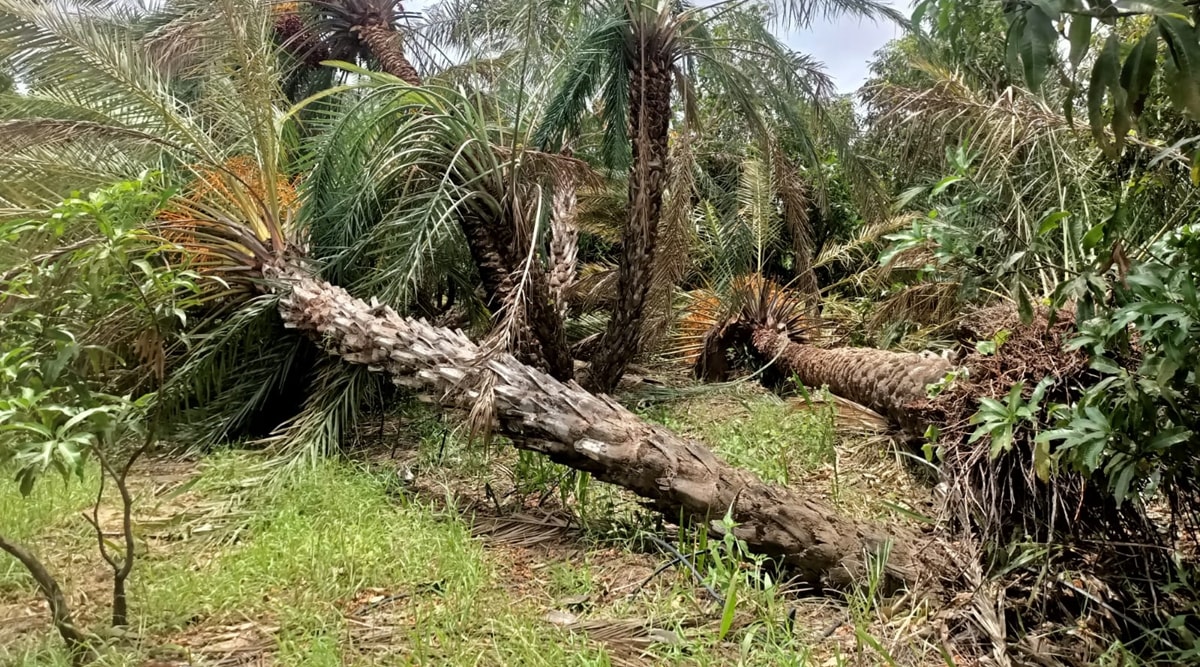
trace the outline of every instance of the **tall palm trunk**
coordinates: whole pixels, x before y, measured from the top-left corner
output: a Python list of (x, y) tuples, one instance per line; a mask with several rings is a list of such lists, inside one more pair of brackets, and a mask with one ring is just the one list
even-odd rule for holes
[(668, 165), (669, 122), (671, 117), (672, 57), (669, 49), (663, 43), (664, 37), (652, 30), (634, 38), (636, 44), (630, 65), (629, 116), (632, 158), (629, 176), (628, 209), (624, 227), (615, 308), (591, 367), (590, 381), (592, 389), (602, 392), (612, 392), (628, 364), (639, 351), (642, 318), (653, 277), (654, 258)]
[(577, 223), (578, 211), (577, 182), (570, 174), (563, 174), (556, 186), (552, 201), (550, 256), (551, 273), (550, 278), (551, 297), (555, 302), (560, 320), (565, 320), (568, 314), (568, 301), (567, 294), (575, 279), (578, 249), (579, 232)]
[(526, 262), (529, 249), (528, 239), (516, 230), (516, 215), (503, 216), (498, 222), (493, 218), (467, 211), (461, 218), (461, 224), (473, 260), (479, 272), (488, 307), (494, 312), (502, 308), (524, 308), (524, 314), (517, 328), (514, 348), (521, 362), (548, 372), (557, 379), (564, 380), (573, 378), (574, 364), (567, 341), (563, 321), (553, 299), (552, 277), (548, 278), (541, 262)]
[(355, 33), (360, 41), (367, 47), (379, 62), (383, 70), (414, 86), (422, 86), (422, 79), (405, 54), (401, 35), (395, 28), (376, 18), (372, 18), (354, 28)]
[(483, 358), (478, 347), (463, 334), (399, 316), (389, 308), (369, 305), (339, 287), (320, 281), (293, 266), (265, 270), (285, 290), (278, 307), (286, 326), (306, 333), (331, 354), (389, 375), (395, 383), (429, 392), (448, 408), (471, 409), (481, 398), (470, 379), (476, 372), (490, 372), (494, 380), (488, 399), (494, 401), (497, 431), (510, 438), (516, 447), (545, 454), (551, 459), (631, 490), (671, 517), (684, 517), (708, 523), (730, 511), (738, 526), (733, 532), (758, 552), (780, 557), (806, 580), (818, 587), (847, 587), (862, 570), (864, 553), (876, 553), (887, 540), (895, 541), (887, 570), (898, 580), (911, 581), (921, 569), (915, 565), (914, 535), (887, 535), (870, 526), (843, 517), (831, 508), (784, 488), (767, 485), (752, 474), (725, 464), (700, 445), (642, 420), (607, 397), (591, 395), (573, 382), (564, 383), (522, 364), (506, 353)]
[(912, 353), (899, 353), (868, 348), (846, 348), (824, 349), (792, 342), (770, 326), (758, 326), (752, 333), (753, 346), (762, 357), (774, 360), (785, 373), (794, 373), (799, 381), (808, 386), (819, 387), (825, 385), (833, 393), (866, 406), (885, 416), (911, 433), (921, 433), (926, 425), (914, 419), (908, 406), (926, 396), (926, 386), (942, 379), (953, 368), (948, 361), (939, 357)]

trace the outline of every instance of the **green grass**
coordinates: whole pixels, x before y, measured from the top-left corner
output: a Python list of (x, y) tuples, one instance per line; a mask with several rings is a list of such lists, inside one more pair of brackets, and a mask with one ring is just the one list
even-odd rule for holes
[[(69, 551), (95, 547), (94, 538), (90, 532), (79, 529), (84, 526), (80, 513), (93, 504), (99, 479), (97, 467), (89, 467), (82, 481), (73, 477), (66, 480), (56, 476), (48, 476), (38, 481), (28, 497), (22, 497), (8, 470), (0, 470), (0, 530), (10, 539), (38, 551), (38, 542), (45, 540), (53, 542), (57, 549)], [(0, 554), (0, 595), (10, 591), (34, 589), (24, 569), (12, 558)]]
[[(131, 624), (142, 637), (167, 637), (190, 630), (235, 625), (249, 618), (278, 627), (277, 661), (287, 665), (393, 664), (398, 660), (424, 664), (571, 664), (605, 664), (603, 652), (565, 634), (548, 633), (536, 606), (511, 603), (497, 579), (497, 569), (457, 515), (440, 512), (424, 504), (388, 495), (386, 477), (349, 465), (330, 462), (302, 474), (284, 488), (263, 487), (242, 507), (254, 516), (234, 544), (222, 546), (203, 541), (163, 551), (153, 550), (140, 561), (132, 582)], [(5, 517), (17, 517), (15, 534), (33, 542), (87, 539), (85, 527), (61, 520), (89, 501), (78, 483), (54, 494), (47, 484), (28, 503), (12, 495), (7, 484), (0, 498)], [(352, 655), (343, 610), (362, 589), (380, 589), (402, 597), (404, 622), (393, 629), (397, 654), (378, 658)], [(242, 455), (215, 458), (195, 488), (210, 495), (231, 487), (251, 467)], [(0, 647), (0, 665), (66, 664), (52, 636), (29, 647)], [(151, 642), (109, 653), (101, 664), (136, 664)], [(6, 558), (1, 561), (9, 584), (26, 578)], [(25, 581), (19, 588), (32, 590)]]
[[(752, 470), (766, 481), (787, 484), (798, 475), (833, 460), (835, 437), (833, 417), (828, 410), (798, 410), (795, 406), (760, 399), (727, 406), (715, 401), (690, 402), (657, 406), (643, 415), (672, 429), (696, 437), (711, 447), (730, 464)], [(714, 415), (714, 411), (727, 413)]]
[[(682, 567), (672, 567), (634, 595), (628, 595), (648, 571), (625, 575), (607, 559), (618, 558), (650, 568), (666, 560), (644, 538), (645, 531), (660, 532), (655, 520), (623, 491), (573, 473), (536, 455), (493, 443), (491, 450), (468, 442), (437, 416), (417, 411), (403, 425), (413, 437), (407, 460), (439, 502), (413, 495), (390, 468), (324, 461), (313, 469), (295, 469), (265, 485), (258, 457), (240, 453), (210, 454), (174, 505), (220, 509), (227, 518), (206, 538), (150, 542), (131, 578), (131, 623), (140, 641), (125, 640), (104, 653), (100, 667), (138, 665), (174, 645), (216, 637), (248, 622), (259, 628), (276, 665), (610, 665), (614, 649), (550, 626), (544, 616), (568, 599), (587, 596), (586, 605), (573, 611), (591, 619), (645, 619), (677, 635), (679, 642), (652, 645), (649, 653), (662, 664), (711, 665), (833, 665), (875, 660), (871, 650), (847, 657), (837, 641), (809, 644), (833, 615), (845, 615), (824, 601), (806, 603), (819, 620), (791, 629), (787, 619), (793, 603), (734, 547), (708, 544), (711, 552), (696, 561), (703, 578), (728, 597), (733, 589), (738, 626), (722, 638), (722, 611)], [(831, 464), (834, 440), (832, 421), (826, 412), (797, 410), (770, 397), (719, 394), (652, 407), (649, 417), (708, 443), (731, 463), (751, 468), (770, 481), (783, 482)], [(29, 499), (21, 499), (11, 484), (0, 485), (0, 528), (45, 548), (52, 569), (65, 557), (61, 570), (68, 591), (87, 580), (108, 582), (87, 525), (77, 514), (91, 502), (96, 472), (90, 471), (84, 484), (46, 479)], [(457, 490), (479, 490), (486, 484), (503, 497), (506, 511), (522, 511), (541, 500), (572, 512), (583, 528), (574, 545), (543, 553), (538, 546), (512, 561), (508, 550), (485, 548), (451, 504)], [(0, 665), (68, 665), (56, 637), (48, 633), (0, 648)], [(399, 597), (377, 621), (391, 636), (364, 642), (360, 616), (349, 613), (365, 599), (382, 595)], [(35, 597), (27, 575), (0, 557), (0, 602)], [(106, 603), (103, 582), (81, 617), (93, 628), (101, 628)], [(689, 553), (701, 548), (691, 530), (682, 532), (678, 548)], [(855, 618), (856, 627), (868, 628), (874, 614), (864, 611)]]

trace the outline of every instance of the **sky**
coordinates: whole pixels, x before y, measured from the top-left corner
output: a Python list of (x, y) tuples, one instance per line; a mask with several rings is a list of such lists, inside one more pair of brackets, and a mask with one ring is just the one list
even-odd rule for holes
[[(813, 56), (817, 60), (825, 64), (826, 71), (834, 81), (839, 93), (852, 93), (860, 87), (868, 76), (868, 64), (874, 53), (891, 40), (902, 36), (902, 29), (897, 25), (843, 17), (833, 22), (821, 21), (804, 31), (793, 31), (785, 36), (785, 42), (795, 51)], [(888, 3), (907, 13), (908, 2), (901, 0)]]

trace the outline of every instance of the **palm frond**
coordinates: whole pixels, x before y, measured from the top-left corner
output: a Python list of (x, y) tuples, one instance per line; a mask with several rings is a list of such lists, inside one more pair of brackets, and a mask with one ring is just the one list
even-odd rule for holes
[(289, 466), (311, 466), (322, 460), (337, 455), (361, 419), (366, 407), (373, 402), (377, 403), (385, 382), (379, 374), (369, 372), (366, 367), (345, 365), (339, 360), (323, 356), (312, 373), (311, 387), (303, 407), (297, 415), (280, 426), (270, 440), (279, 458)]
[(781, 22), (789, 26), (804, 28), (811, 26), (815, 20), (829, 20), (844, 16), (853, 16), (875, 21), (890, 21), (900, 25), (908, 25), (908, 17), (887, 2), (872, 0), (769, 0), (769, 5)]
[[(620, 85), (625, 76), (624, 48), (629, 35), (629, 23), (623, 15), (602, 15), (587, 31), (565, 66), (561, 81), (546, 106), (534, 136), (535, 144), (548, 150), (561, 146), (564, 137), (577, 136), (581, 130), (580, 118), (585, 114), (588, 104), (599, 91), (605, 90), (605, 103), (602, 109), (606, 119), (606, 129), (619, 134), (608, 141), (612, 143), (626, 143), (624, 125), (627, 108), (627, 85)], [(611, 147), (604, 153), (612, 158), (616, 152)]]
[(844, 242), (827, 244), (815, 260), (814, 267), (828, 266), (838, 262), (846, 262), (866, 259), (874, 264), (875, 258), (870, 252), (871, 248), (880, 242), (885, 235), (910, 226), (918, 216), (911, 214), (903, 214), (863, 225), (856, 230), (850, 239)]

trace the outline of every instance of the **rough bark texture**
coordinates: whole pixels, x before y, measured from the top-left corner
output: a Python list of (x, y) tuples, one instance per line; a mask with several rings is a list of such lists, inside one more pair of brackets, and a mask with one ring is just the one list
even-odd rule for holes
[(92, 652), (84, 635), (75, 625), (63, 592), (55, 579), (46, 569), (39, 559), (20, 545), (9, 541), (0, 534), (0, 550), (9, 554), (18, 560), (32, 576), (49, 605), (53, 623), (73, 656), (75, 664), (82, 664), (92, 657)]
[(405, 54), (400, 33), (389, 25), (377, 19), (373, 19), (363, 24), (355, 27), (355, 33), (361, 41), (375, 57), (384, 71), (397, 77), (414, 87), (422, 85), (422, 79)]
[[(517, 330), (513, 350), (522, 362), (548, 372), (558, 379), (571, 379), (574, 371), (574, 361), (570, 353), (562, 318), (552, 297), (551, 281), (539, 261), (526, 262), (530, 243), (514, 230), (516, 215), (505, 216), (498, 224), (468, 213), (461, 218), (461, 225), (473, 260), (479, 272), (489, 308), (494, 312), (503, 307), (519, 307), (525, 309)], [(520, 280), (525, 280), (520, 304), (516, 302)], [(527, 273), (523, 270), (527, 264), (529, 269)]]
[(551, 265), (550, 284), (551, 296), (555, 303), (560, 320), (565, 320), (568, 314), (568, 305), (567, 292), (575, 281), (579, 234), (577, 222), (578, 209), (577, 186), (574, 178), (566, 173), (561, 178), (555, 189), (552, 201), (550, 260)]
[[(497, 431), (511, 439), (516, 447), (543, 453), (553, 460), (633, 491), (670, 517), (709, 521), (723, 516), (730, 507), (740, 536), (757, 552), (780, 557), (814, 587), (845, 587), (862, 569), (864, 553), (874, 553), (891, 537), (869, 526), (839, 516), (832, 508), (805, 498), (788, 489), (765, 484), (754, 475), (723, 463), (697, 442), (678, 437), (661, 427), (645, 422), (606, 396), (591, 395), (574, 382), (564, 383), (522, 364), (506, 353), (482, 359), (479, 348), (464, 335), (400, 316), (385, 306), (371, 306), (335, 286), (313, 278), (297, 268), (267, 270), (285, 286), (279, 309), (286, 326), (307, 333), (330, 353), (350, 362), (388, 373), (396, 384), (427, 391), (444, 406), (469, 409), (480, 399), (474, 374), (490, 370)], [(912, 537), (897, 537), (887, 569), (898, 580), (911, 581), (921, 569), (912, 566)]]
[(816, 387), (827, 385), (832, 393), (864, 405), (885, 416), (911, 433), (921, 433), (926, 425), (906, 407), (916, 401), (926, 397), (926, 386), (942, 379), (953, 367), (948, 361), (939, 357), (913, 353), (900, 353), (868, 348), (845, 348), (825, 349), (795, 343), (771, 327), (761, 326), (752, 331), (753, 344), (759, 354), (768, 359), (774, 359), (785, 373), (794, 373), (804, 385)]
[(629, 114), (632, 160), (629, 176), (628, 207), (624, 229), (615, 308), (591, 367), (591, 388), (601, 392), (610, 392), (616, 385), (626, 366), (638, 352), (642, 318), (653, 277), (655, 250), (668, 164), (669, 122), (671, 117), (672, 61), (669, 51), (658, 41), (659, 35), (651, 33), (638, 40), (630, 62)]

